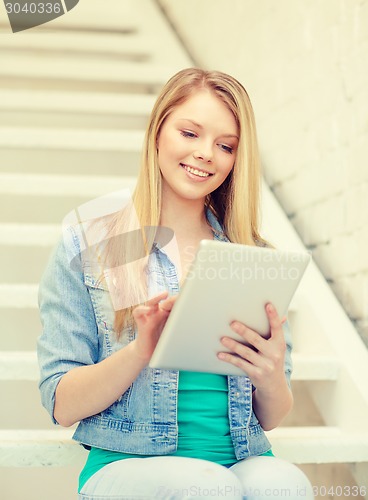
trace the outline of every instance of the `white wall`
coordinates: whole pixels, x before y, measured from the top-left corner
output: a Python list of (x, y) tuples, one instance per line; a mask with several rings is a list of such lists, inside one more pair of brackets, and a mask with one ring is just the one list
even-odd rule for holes
[(308, 247), (313, 251), (314, 258), (368, 344), (368, 27), (368, 0), (230, 0), (159, 0), (197, 64), (207, 69), (218, 69), (236, 76), (247, 88), (255, 109), (260, 144), (266, 178)]

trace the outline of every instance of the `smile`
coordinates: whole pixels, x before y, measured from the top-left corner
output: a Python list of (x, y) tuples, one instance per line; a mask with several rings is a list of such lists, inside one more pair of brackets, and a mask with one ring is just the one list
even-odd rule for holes
[(194, 175), (201, 177), (208, 177), (214, 174), (208, 172), (191, 167), (182, 163), (180, 163), (181, 168), (182, 167), (188, 172)]

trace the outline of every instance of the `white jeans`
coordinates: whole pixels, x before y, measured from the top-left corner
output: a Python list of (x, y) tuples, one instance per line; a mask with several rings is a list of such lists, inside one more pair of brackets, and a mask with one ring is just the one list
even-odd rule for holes
[(79, 500), (150, 500), (154, 499), (161, 500), (207, 499), (211, 498), (231, 500), (269, 500), (273, 498), (295, 500), (310, 500), (314, 499), (312, 487), (309, 481), (302, 471), (294, 465), (282, 459), (267, 456), (253, 457), (241, 461), (229, 468), (208, 461), (190, 458), (159, 456), (160, 457), (124, 459), (106, 465), (91, 477), (83, 487), (79, 496)]

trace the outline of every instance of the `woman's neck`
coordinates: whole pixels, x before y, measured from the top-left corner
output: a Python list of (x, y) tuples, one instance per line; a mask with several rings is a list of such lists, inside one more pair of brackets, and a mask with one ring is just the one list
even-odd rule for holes
[(160, 225), (168, 227), (173, 230), (175, 236), (166, 248), (166, 250), (173, 263), (177, 266), (180, 283), (182, 283), (186, 275), (195, 256), (199, 243), (203, 239), (213, 239), (213, 231), (207, 219), (203, 200), (184, 200), (185, 203), (172, 203), (162, 206)]
[(198, 200), (183, 200), (183, 203), (178, 202), (174, 204), (170, 203), (166, 203), (163, 201), (161, 213), (160, 225), (171, 228), (177, 235), (191, 235), (200, 234), (207, 229), (208, 231), (208, 223), (203, 202)]

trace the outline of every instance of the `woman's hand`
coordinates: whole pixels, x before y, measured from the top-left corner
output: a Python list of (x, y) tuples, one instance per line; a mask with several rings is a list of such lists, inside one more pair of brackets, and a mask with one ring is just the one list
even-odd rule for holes
[(226, 337), (221, 340), (222, 344), (233, 353), (227, 353), (223, 352), (218, 354), (219, 358), (240, 368), (248, 375), (255, 389), (253, 393), (253, 409), (263, 429), (270, 430), (276, 427), (291, 410), (293, 403), (293, 398), (284, 373), (284, 362), (286, 347), (282, 325), (286, 321), (285, 317), (280, 319), (276, 310), (272, 304), (267, 304), (266, 309), (271, 331), (270, 339), (266, 339), (240, 322), (232, 322), (231, 327), (248, 345)]
[(219, 359), (230, 363), (238, 367), (248, 375), (255, 388), (272, 392), (285, 378), (284, 369), (284, 360), (286, 349), (286, 345), (282, 325), (286, 321), (285, 317), (280, 319), (276, 310), (272, 304), (267, 304), (266, 311), (270, 325), (271, 333), (270, 338), (266, 339), (256, 332), (240, 322), (235, 321), (230, 325), (234, 332), (236, 332), (247, 345), (228, 337), (223, 337), (220, 342), (232, 352), (228, 353), (222, 352), (218, 354)]
[(167, 297), (169, 292), (164, 292), (159, 295), (149, 300), (143, 305), (137, 306), (133, 311), (133, 316), (137, 326), (138, 332), (136, 339), (133, 341), (136, 355), (146, 364), (149, 362), (172, 308), (178, 295)]
[(164, 325), (176, 299), (176, 296), (165, 298), (169, 295), (165, 292), (134, 309), (133, 314), (138, 327), (138, 334), (136, 339), (98, 363), (76, 367), (68, 371), (61, 379), (56, 389), (54, 415), (59, 424), (67, 427), (81, 420), (104, 410), (114, 403), (131, 385), (144, 367), (148, 364)]

